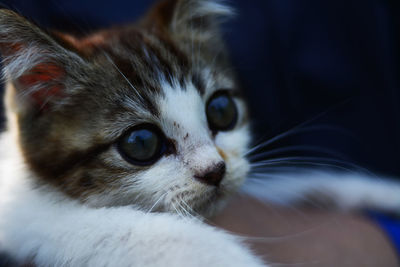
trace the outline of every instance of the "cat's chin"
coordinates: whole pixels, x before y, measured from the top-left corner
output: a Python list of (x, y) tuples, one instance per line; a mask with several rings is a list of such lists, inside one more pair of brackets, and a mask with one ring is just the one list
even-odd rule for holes
[(200, 195), (191, 195), (183, 193), (175, 196), (168, 201), (164, 206), (163, 211), (177, 214), (181, 216), (190, 217), (194, 216), (200, 218), (206, 217), (210, 217), (214, 215), (220, 211), (226, 204), (231, 194), (222, 188), (213, 188)]

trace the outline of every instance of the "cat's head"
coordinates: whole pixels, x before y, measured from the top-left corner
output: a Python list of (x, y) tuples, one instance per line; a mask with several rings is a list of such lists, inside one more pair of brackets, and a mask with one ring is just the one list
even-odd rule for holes
[(4, 58), (4, 75), (8, 82), (6, 101), (9, 120), (15, 123), (14, 127), (25, 162), (33, 174), (36, 183), (53, 186), (70, 196), (94, 206), (136, 205), (144, 210), (200, 213), (204, 215), (211, 212), (241, 185), (250, 167), (244, 155), (247, 149), (249, 138), (246, 108), (232, 72), (218, 30), (218, 24), (221, 18), (232, 13), (230, 8), (214, 0), (167, 0), (159, 3), (136, 24), (108, 29), (81, 38), (59, 33), (47, 33), (18, 15), (8, 10), (0, 10), (0, 50)]

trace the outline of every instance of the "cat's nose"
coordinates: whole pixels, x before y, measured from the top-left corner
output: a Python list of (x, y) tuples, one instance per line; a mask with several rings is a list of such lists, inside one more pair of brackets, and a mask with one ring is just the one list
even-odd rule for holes
[(226, 170), (226, 165), (224, 161), (222, 161), (218, 163), (207, 169), (201, 173), (195, 175), (194, 177), (201, 182), (206, 184), (215, 186), (219, 186), (219, 185), (225, 174)]

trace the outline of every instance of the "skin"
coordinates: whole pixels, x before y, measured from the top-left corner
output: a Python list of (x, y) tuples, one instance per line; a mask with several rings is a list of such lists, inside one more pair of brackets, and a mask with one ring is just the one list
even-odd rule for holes
[[(396, 253), (390, 242), (380, 228), (367, 218), (357, 214), (347, 214), (307, 208), (301, 209), (279, 207), (263, 203), (247, 197), (239, 196), (232, 201), (221, 214), (212, 219), (210, 223), (229, 231), (240, 235), (260, 238), (247, 241), (256, 253), (263, 256), (268, 262), (292, 266), (316, 266), (320, 267), (329, 266), (353, 267), (358, 266), (400, 266)], [(265, 240), (259, 237), (266, 237)]]

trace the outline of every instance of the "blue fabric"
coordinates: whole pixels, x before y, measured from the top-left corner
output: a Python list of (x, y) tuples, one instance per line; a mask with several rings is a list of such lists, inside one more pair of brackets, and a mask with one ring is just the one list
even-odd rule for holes
[(397, 252), (397, 256), (398, 254), (400, 257), (400, 218), (375, 212), (369, 212), (369, 217), (381, 227), (389, 238)]

